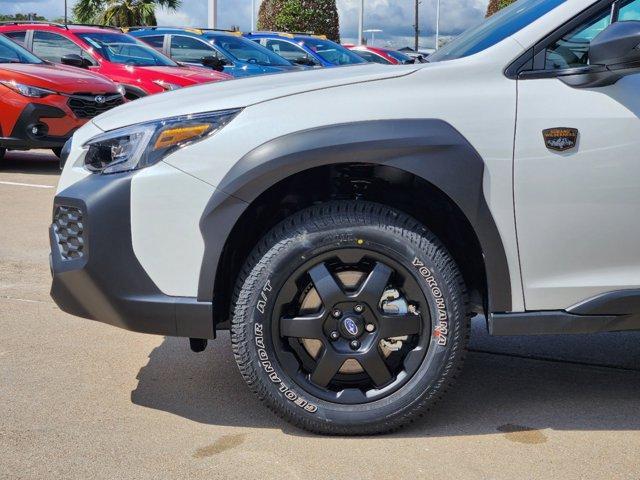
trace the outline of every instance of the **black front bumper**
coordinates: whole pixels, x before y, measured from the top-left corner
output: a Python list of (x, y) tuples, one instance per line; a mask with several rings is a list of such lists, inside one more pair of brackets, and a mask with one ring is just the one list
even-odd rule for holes
[(110, 175), (91, 175), (71, 186), (55, 197), (53, 210), (54, 220), (50, 230), (52, 282), (51, 296), (61, 309), (71, 314), (139, 332), (197, 338), (215, 338), (211, 302), (200, 302), (191, 297), (176, 297), (163, 294), (149, 277), (137, 259), (133, 250), (131, 237), (130, 188), (132, 173)]
[[(11, 133), (9, 136), (0, 136), (0, 147), (15, 150), (24, 150), (40, 148), (60, 148), (73, 134), (76, 128), (70, 129), (64, 136), (52, 136), (48, 135), (48, 127), (43, 123), (41, 119), (46, 118), (64, 118), (67, 114), (62, 110), (53, 106), (31, 103), (23, 110), (15, 124)], [(35, 127), (39, 128), (39, 133), (34, 134), (31, 130)]]

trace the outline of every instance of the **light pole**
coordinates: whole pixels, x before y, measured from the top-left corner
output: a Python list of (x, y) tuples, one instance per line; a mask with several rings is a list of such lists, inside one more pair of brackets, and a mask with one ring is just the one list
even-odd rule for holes
[(364, 0), (360, 0), (360, 7), (358, 23), (358, 45), (362, 45), (363, 44), (364, 34)]
[(422, 2), (418, 0), (415, 0), (415, 13), (414, 36), (414, 49), (417, 53), (419, 46), (419, 32), (420, 34), (419, 25), (419, 4)]
[(217, 25), (217, 0), (208, 0), (208, 28), (216, 29)]
[(252, 2), (252, 11), (251, 26), (251, 30), (252, 32), (256, 30), (256, 0), (251, 0)]
[(64, 23), (66, 26), (68, 22), (67, 19), (67, 0), (65, 0), (64, 3)]
[(439, 34), (440, 12), (440, 0), (436, 0), (436, 15), (435, 36), (435, 50), (438, 50), (439, 46)]
[(380, 33), (384, 31), (380, 29), (368, 29), (363, 31), (365, 32), (363, 33), (371, 33), (371, 45), (373, 46), (375, 42), (375, 33)]

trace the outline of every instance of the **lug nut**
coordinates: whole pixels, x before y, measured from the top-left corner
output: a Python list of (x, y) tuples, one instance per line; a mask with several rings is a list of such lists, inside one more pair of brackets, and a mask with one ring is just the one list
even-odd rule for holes
[(340, 318), (342, 316), (342, 312), (338, 309), (334, 309), (332, 313), (332, 316), (335, 318)]
[(375, 329), (375, 325), (371, 323), (370, 324), (366, 324), (365, 328), (367, 332), (373, 332)]
[(337, 340), (339, 337), (339, 333), (336, 331), (332, 331), (330, 334), (330, 338), (333, 340)]
[(358, 349), (360, 346), (360, 342), (357, 340), (352, 340), (350, 343), (350, 347), (354, 350)]
[(355, 304), (354, 311), (357, 313), (362, 313), (364, 311), (364, 307), (362, 305), (358, 304), (356, 306)]

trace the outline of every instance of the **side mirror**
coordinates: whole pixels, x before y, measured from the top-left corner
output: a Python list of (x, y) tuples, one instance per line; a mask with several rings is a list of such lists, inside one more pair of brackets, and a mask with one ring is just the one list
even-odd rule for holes
[(224, 71), (224, 66), (228, 64), (226, 61), (213, 56), (208, 56), (203, 58), (202, 63), (203, 66), (210, 68), (217, 71)]
[(68, 54), (61, 57), (61, 63), (65, 65), (81, 68), (85, 68), (86, 64), (85, 60), (79, 55), (75, 54)]
[(589, 87), (600, 87), (614, 84), (622, 77), (640, 72), (640, 21), (622, 21), (611, 24), (596, 36), (589, 44), (589, 66), (585, 68), (583, 72), (578, 72), (574, 75), (570, 75), (559, 77), (566, 83), (572, 86), (584, 88)]

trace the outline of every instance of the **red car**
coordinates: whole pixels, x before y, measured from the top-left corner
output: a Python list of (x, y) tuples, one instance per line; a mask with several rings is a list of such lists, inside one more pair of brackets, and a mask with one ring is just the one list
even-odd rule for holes
[(7, 22), (0, 25), (0, 33), (23, 45), (38, 56), (48, 61), (84, 68), (104, 75), (125, 88), (126, 96), (130, 100), (149, 95), (196, 84), (219, 81), (233, 78), (228, 75), (211, 69), (193, 66), (181, 66), (151, 47), (116, 28), (31, 22)]
[(105, 77), (71, 67), (49, 64), (0, 34), (0, 160), (7, 149), (25, 150), (35, 148), (51, 148), (59, 155), (59, 150), (74, 131), (93, 117), (125, 102), (123, 93), (116, 84)]
[(364, 59), (370, 62), (385, 64), (410, 64), (415, 63), (416, 60), (403, 53), (395, 50), (385, 48), (362, 45), (357, 46), (355, 45), (343, 45), (348, 49), (353, 51)]

